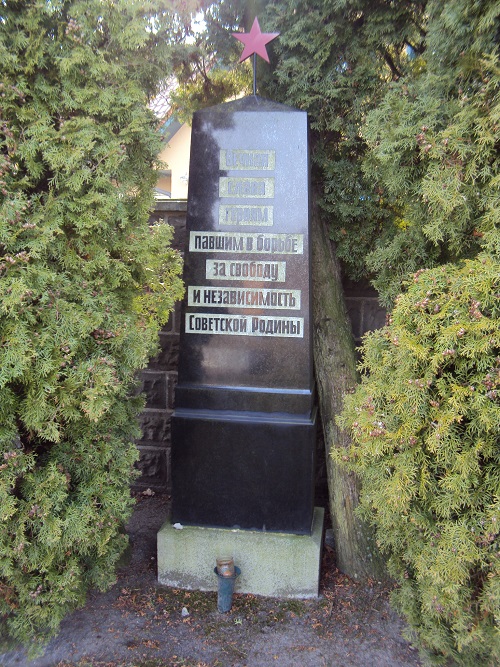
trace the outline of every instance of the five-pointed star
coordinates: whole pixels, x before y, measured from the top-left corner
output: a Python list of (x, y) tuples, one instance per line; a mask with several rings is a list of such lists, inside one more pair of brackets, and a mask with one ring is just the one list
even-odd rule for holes
[(242, 42), (245, 46), (239, 62), (242, 62), (255, 53), (260, 56), (269, 63), (269, 59), (266, 48), (266, 44), (276, 38), (280, 33), (262, 33), (257, 18), (255, 18), (250, 33), (232, 33), (232, 36)]

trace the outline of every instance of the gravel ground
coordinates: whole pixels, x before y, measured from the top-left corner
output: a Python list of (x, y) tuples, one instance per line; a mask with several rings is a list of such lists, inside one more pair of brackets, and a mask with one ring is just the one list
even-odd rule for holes
[(388, 589), (375, 583), (356, 583), (335, 570), (333, 550), (325, 545), (319, 598), (315, 600), (280, 600), (250, 595), (235, 594), (231, 611), (225, 615), (217, 612), (217, 593), (188, 592), (159, 586), (156, 580), (156, 534), (168, 513), (169, 496), (137, 494), (137, 506), (128, 527), (131, 543), (129, 562), (119, 570), (116, 584), (106, 593), (91, 593), (85, 606), (64, 619), (58, 636), (51, 641), (42, 657), (29, 661), (21, 650), (0, 654), (0, 667), (267, 667), (274, 665), (281, 667), (415, 667), (421, 665), (417, 653), (401, 636), (404, 624), (388, 605)]

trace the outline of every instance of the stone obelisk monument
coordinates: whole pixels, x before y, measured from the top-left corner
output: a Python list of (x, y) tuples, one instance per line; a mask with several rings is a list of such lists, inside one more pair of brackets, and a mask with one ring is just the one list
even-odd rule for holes
[[(210, 590), (218, 586), (212, 568), (218, 555), (230, 554), (240, 569), (239, 591), (290, 597), (308, 597), (317, 595), (323, 519), (323, 511), (314, 507), (316, 413), (312, 367), (309, 216), (309, 174), (306, 113), (254, 95), (197, 112), (193, 120), (187, 216), (188, 243), (185, 256), (186, 301), (184, 306), (178, 383), (172, 425), (172, 514), (158, 535), (159, 582), (180, 587)], [(236, 35), (246, 46), (241, 58), (266, 54), (265, 45), (276, 33), (261, 33), (256, 19), (250, 33)]]

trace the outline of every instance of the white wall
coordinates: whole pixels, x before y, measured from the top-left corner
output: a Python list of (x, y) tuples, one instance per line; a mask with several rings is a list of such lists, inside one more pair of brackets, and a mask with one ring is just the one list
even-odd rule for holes
[[(191, 134), (191, 127), (185, 123), (170, 140), (160, 154), (159, 159), (167, 165), (166, 169), (170, 171), (170, 190), (172, 199), (187, 199)], [(165, 189), (165, 181), (162, 177), (158, 183), (158, 187)]]

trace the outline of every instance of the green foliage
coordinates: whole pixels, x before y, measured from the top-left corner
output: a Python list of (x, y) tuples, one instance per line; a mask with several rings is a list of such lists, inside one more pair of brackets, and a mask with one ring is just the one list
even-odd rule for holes
[(365, 337), (362, 385), (346, 399), (341, 425), (351, 428), (353, 443), (343, 462), (362, 477), (362, 508), (375, 524), (380, 547), (389, 554), (389, 570), (400, 585), (393, 599), (408, 621), (425, 653), (436, 664), (446, 664), (450, 658), (460, 665), (497, 665), (500, 660), (500, 449), (499, 445), (500, 399), (500, 261), (487, 255), (475, 260), (417, 272), (406, 292), (399, 296), (388, 326)]
[(176, 22), (167, 10), (152, 15), (148, 3), (57, 0), (49, 2), (8, 0), (0, 9), (0, 521), (0, 615), (3, 629), (13, 639), (37, 644), (56, 630), (64, 613), (83, 603), (88, 587), (104, 588), (113, 582), (115, 565), (127, 542), (122, 529), (131, 509), (129, 487), (137, 454), (133, 441), (138, 436), (137, 415), (143, 400), (136, 394), (135, 375), (156, 349), (158, 329), (181, 294), (180, 259), (169, 247), (170, 231), (166, 226), (149, 226), (155, 161), (161, 145), (147, 102), (164, 70), (167, 29)]
[(228, 2), (199, 2), (200, 14), (203, 18), (204, 27), (202, 31), (193, 19), (186, 27), (186, 40), (174, 48), (171, 60), (177, 81), (177, 85), (171, 96), (171, 103), (181, 121), (190, 123), (193, 113), (199, 109), (219, 104), (252, 91), (252, 75), (249, 61), (237, 67), (240, 51), (237, 41), (229, 34), (237, 31), (244, 12), (245, 3), (240, 0), (232, 0)]
[(498, 22), (500, 15), (498, 4), (492, 0), (471, 3), (463, 0), (444, 3), (437, 1), (428, 2), (426, 50), (414, 60), (406, 76), (390, 84), (383, 99), (368, 115), (363, 132), (369, 147), (364, 166), (365, 172), (383, 194), (387, 205), (399, 213), (385, 239), (381, 238), (366, 264), (377, 276), (374, 283), (386, 304), (391, 304), (401, 288), (401, 277), (420, 268), (474, 256), (484, 247), (498, 254), (499, 170), (498, 130), (500, 114), (500, 73), (498, 55)]
[[(276, 74), (266, 83), (279, 99), (310, 112), (315, 176), (337, 251), (351, 277), (371, 275), (384, 303), (390, 307), (413, 272), (416, 281), (398, 300), (390, 326), (364, 341), (363, 384), (347, 402), (341, 426), (352, 427), (354, 444), (348, 453), (334, 451), (335, 460), (360, 474), (363, 482), (362, 502), (366, 517), (373, 517), (381, 546), (391, 555), (390, 566), (401, 587), (395, 597), (422, 644), (437, 662), (495, 665), (500, 659), (498, 573), (500, 548), (497, 528), (500, 482), (498, 441), (499, 327), (498, 295), (499, 119), (498, 3), (492, 1), (392, 2), (278, 0), (267, 5), (270, 24), (282, 33), (276, 44)], [(420, 274), (422, 267), (436, 267)]]
[(207, 71), (203, 65), (197, 72), (184, 79), (172, 93), (171, 98), (172, 105), (176, 110), (179, 121), (190, 123), (194, 112), (205, 107), (217, 105), (229, 100), (239, 97), (243, 93), (251, 93), (251, 74), (248, 66), (234, 69), (226, 69), (214, 64), (211, 71)]
[(268, 26), (281, 33), (274, 46), (274, 72), (266, 80), (267, 95), (308, 111), (311, 120), (313, 173), (320, 196), (319, 202), (330, 225), (330, 234), (347, 274), (352, 278), (371, 277), (385, 305), (390, 306), (401, 289), (402, 281), (416, 270), (476, 255), (482, 247), (498, 248), (498, 90), (498, 3), (488, 0), (471, 3), (466, 0), (415, 2), (376, 2), (364, 0), (340, 0), (331, 3), (320, 0), (277, 0), (267, 3)]
[(388, 85), (405, 74), (411, 65), (405, 50), (411, 44), (418, 54), (423, 48), (423, 30), (425, 23), (424, 3), (363, 0), (324, 1), (319, 0), (277, 0), (267, 5), (269, 26), (281, 33), (275, 44), (275, 71), (266, 84), (271, 97), (308, 111), (311, 127), (311, 150), (318, 201), (329, 224), (331, 237), (347, 274), (354, 279), (365, 277), (373, 271), (366, 266), (366, 257), (375, 247), (375, 243), (387, 236), (398, 213), (384, 195), (378, 181), (363, 171), (362, 161), (368, 149), (363, 131), (366, 116), (381, 100)]

